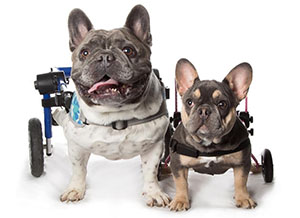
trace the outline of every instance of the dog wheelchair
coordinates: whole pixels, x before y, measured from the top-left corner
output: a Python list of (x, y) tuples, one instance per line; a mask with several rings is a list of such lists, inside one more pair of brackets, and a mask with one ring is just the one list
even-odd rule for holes
[(73, 92), (64, 91), (64, 85), (65, 87), (69, 84), (69, 80), (71, 73), (71, 68), (58, 68), (58, 72), (54, 72), (51, 68), (51, 72), (37, 75), (37, 78), (34, 84), (35, 87), (43, 97), (42, 101), (42, 105), (44, 112), (44, 128), (45, 144), (43, 144), (43, 138), (41, 121), (37, 118), (33, 118), (29, 120), (28, 128), (29, 134), (29, 142), (30, 164), (31, 174), (36, 177), (40, 177), (44, 171), (44, 151), (45, 149), (47, 157), (52, 155), (52, 146), (51, 142), (52, 134), (52, 125), (57, 125), (55, 121), (52, 118), (51, 107), (64, 107), (68, 111), (70, 107), (72, 98)]
[[(34, 83), (35, 89), (43, 96), (42, 101), (42, 105), (44, 113), (44, 136), (43, 138), (42, 126), (41, 122), (38, 118), (33, 118), (29, 120), (28, 128), (29, 134), (29, 148), (30, 164), (31, 174), (35, 177), (40, 177), (44, 171), (44, 149), (47, 156), (52, 156), (52, 146), (51, 142), (52, 134), (52, 126), (57, 126), (57, 124), (52, 117), (51, 110), (52, 107), (61, 107), (65, 108), (66, 112), (70, 111), (73, 94), (73, 92), (63, 90), (68, 86), (71, 73), (71, 67), (61, 67), (54, 71), (51, 68), (51, 72), (37, 75), (36, 80)], [(163, 94), (165, 99), (169, 99), (169, 89), (165, 87), (165, 91)], [(153, 69), (153, 71), (164, 87), (164, 86), (159, 75), (159, 71), (157, 69)], [(45, 137), (45, 145), (43, 142)]]
[[(51, 108), (54, 107), (64, 107), (67, 112), (69, 112), (72, 100), (73, 92), (68, 91), (64, 91), (64, 87), (67, 87), (71, 74), (71, 67), (61, 67), (54, 71), (51, 68), (51, 72), (37, 75), (36, 81), (34, 83), (35, 87), (43, 97), (42, 101), (42, 105), (44, 113), (44, 129), (45, 145), (43, 142), (43, 138), (42, 125), (40, 120), (36, 118), (31, 118), (28, 123), (29, 139), (30, 166), (31, 174), (35, 177), (40, 177), (44, 171), (44, 149), (47, 156), (52, 156), (52, 146), (51, 142), (52, 134), (52, 125), (57, 126), (56, 122), (52, 119)], [(165, 150), (164, 155), (158, 168), (158, 179), (161, 180), (170, 174), (170, 170), (168, 164), (170, 160), (169, 151), (169, 144), (175, 128), (177, 127), (181, 120), (180, 112), (177, 109), (177, 92), (175, 88), (175, 111), (172, 118), (170, 116), (170, 123), (165, 136)], [(251, 156), (255, 163), (256, 172), (262, 172), (263, 177), (265, 182), (268, 183), (272, 182), (273, 178), (273, 162), (270, 150), (266, 149), (261, 153), (261, 165), (253, 155)], [(238, 116), (243, 122), (251, 136), (254, 132), (252, 128), (250, 130), (250, 125), (253, 121), (253, 117), (249, 113), (247, 109), (247, 98), (246, 103), (245, 111), (241, 112), (238, 112)], [(165, 88), (165, 98), (169, 100), (169, 89), (164, 86), (157, 69), (153, 69), (154, 72), (159, 79), (161, 83)]]
[[(178, 110), (177, 97), (178, 96), (176, 88), (175, 88), (175, 112), (173, 113), (173, 117), (170, 117), (170, 125), (165, 137), (166, 147), (164, 156), (159, 166), (158, 179), (161, 180), (165, 177), (166, 174), (170, 174), (170, 170), (168, 166), (170, 159), (170, 154), (169, 156), (170, 148), (170, 140), (174, 131), (181, 121), (181, 114)], [(273, 171), (273, 161), (271, 151), (265, 148), (261, 154), (261, 164), (252, 153), (251, 157), (254, 162), (251, 167), (251, 172), (256, 173), (262, 173), (263, 178), (266, 183), (272, 183), (274, 174)], [(248, 108), (248, 99), (246, 96), (245, 101), (245, 111), (237, 111), (237, 116), (244, 124), (247, 129), (250, 136), (254, 136), (254, 129), (249, 127), (252, 122), (253, 124), (253, 117), (249, 115)], [(176, 80), (175, 82), (175, 87), (176, 87)]]

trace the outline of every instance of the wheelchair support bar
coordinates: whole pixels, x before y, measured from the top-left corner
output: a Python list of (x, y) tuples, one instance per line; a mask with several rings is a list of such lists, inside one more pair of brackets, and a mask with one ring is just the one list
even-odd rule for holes
[[(51, 143), (52, 133), (52, 122), (51, 107), (44, 107), (44, 123), (45, 129), (46, 147), (46, 153), (49, 157), (52, 153), (52, 147)], [(47, 100), (50, 99), (50, 94), (44, 94), (43, 96), (43, 100)]]

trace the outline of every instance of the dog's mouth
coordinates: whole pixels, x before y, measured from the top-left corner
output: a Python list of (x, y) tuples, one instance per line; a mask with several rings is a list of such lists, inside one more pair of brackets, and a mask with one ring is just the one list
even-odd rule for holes
[(211, 140), (216, 137), (218, 137), (223, 134), (224, 130), (219, 122), (215, 121), (216, 122), (210, 123), (199, 122), (202, 124), (195, 126), (187, 126), (187, 127), (192, 135), (195, 135), (201, 138), (211, 139)]
[(132, 103), (138, 100), (141, 95), (143, 94), (146, 87), (147, 81), (147, 77), (144, 77), (138, 81), (132, 84), (128, 84), (122, 83), (106, 75), (100, 80), (89, 87), (88, 87), (77, 82), (77, 89), (80, 95), (88, 104), (105, 105), (117, 106), (121, 104)]
[(121, 95), (124, 97), (129, 94), (129, 93), (132, 88), (132, 86), (131, 85), (123, 84), (106, 75), (101, 80), (90, 87), (87, 92), (93, 97), (102, 97), (116, 95)]

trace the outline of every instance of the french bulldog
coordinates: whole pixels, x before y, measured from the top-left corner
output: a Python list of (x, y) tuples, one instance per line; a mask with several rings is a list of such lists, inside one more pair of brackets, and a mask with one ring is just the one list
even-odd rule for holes
[(188, 170), (191, 168), (200, 173), (211, 174), (222, 174), (232, 167), (234, 172), (235, 198), (236, 206), (244, 208), (254, 208), (257, 204), (250, 196), (247, 190), (246, 184), (251, 165), (251, 147), (247, 130), (236, 114), (236, 108), (241, 100), (245, 98), (252, 80), (252, 67), (247, 63), (242, 63), (232, 69), (222, 82), (211, 80), (200, 80), (197, 72), (192, 63), (185, 59), (180, 59), (176, 66), (176, 77), (177, 89), (182, 98), (182, 109), (181, 113), (182, 121), (175, 131), (171, 143), (171, 161), (170, 166), (175, 184), (176, 188), (176, 194), (169, 206), (170, 210), (181, 211), (190, 209), (190, 203), (188, 193)]
[[(62, 126), (68, 143), (68, 153), (72, 164), (73, 172), (70, 183), (60, 198), (61, 201), (79, 201), (85, 196), (86, 184), (87, 164), (91, 153), (103, 156), (109, 160), (128, 159), (140, 155), (141, 157), (144, 180), (143, 195), (145, 196), (147, 205), (152, 206), (166, 206), (170, 200), (169, 196), (162, 191), (157, 180), (158, 165), (164, 149), (164, 136), (169, 124), (169, 120), (166, 114), (165, 100), (163, 95), (164, 87), (152, 70), (150, 59), (152, 38), (150, 31), (150, 21), (148, 12), (143, 6), (137, 5), (131, 11), (128, 16), (124, 27), (111, 30), (95, 30), (91, 22), (82, 10), (74, 9), (69, 16), (68, 23), (70, 39), (69, 43), (72, 54), (72, 67), (71, 78), (77, 88), (71, 104), (76, 104), (70, 111), (71, 116), (64, 110), (56, 110), (53, 115), (57, 123)], [(77, 111), (79, 115), (73, 114)], [(77, 121), (72, 118), (76, 117)]]

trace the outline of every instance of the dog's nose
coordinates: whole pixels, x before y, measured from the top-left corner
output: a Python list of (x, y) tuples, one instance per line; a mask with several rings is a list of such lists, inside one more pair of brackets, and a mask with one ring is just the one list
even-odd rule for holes
[(208, 107), (200, 107), (198, 113), (199, 111), (200, 118), (205, 119), (205, 120), (209, 118), (207, 117), (209, 117), (211, 113), (211, 109)]
[(98, 59), (99, 62), (107, 66), (110, 66), (111, 63), (115, 61), (115, 59), (116, 59), (114, 55), (110, 53), (103, 53), (102, 55), (101, 53)]
[(109, 62), (109, 63), (114, 61), (115, 59), (115, 58), (113, 54), (107, 54), (106, 57), (107, 62)]

